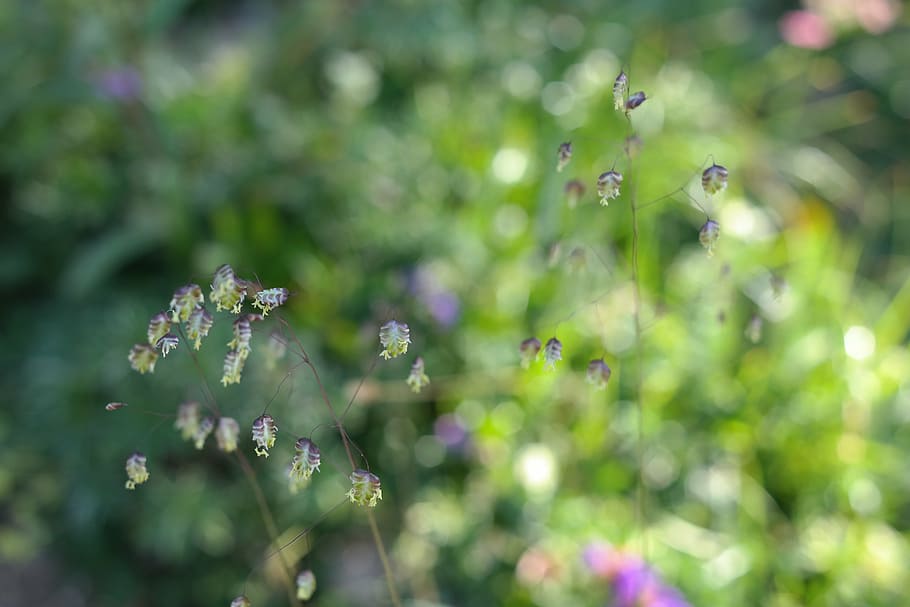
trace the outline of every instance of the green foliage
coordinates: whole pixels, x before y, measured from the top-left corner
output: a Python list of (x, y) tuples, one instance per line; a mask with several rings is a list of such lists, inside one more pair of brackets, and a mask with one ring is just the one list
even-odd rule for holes
[[(291, 290), (284, 314), (305, 345), (337, 411), (342, 410), (379, 353), (378, 328), (393, 317), (410, 325), (411, 350), (370, 372), (344, 422), (382, 481), (383, 500), (375, 508), (402, 594), (416, 605), (605, 605), (609, 587), (585, 568), (580, 553), (594, 539), (641, 551), (636, 495), (639, 480), (631, 255), (631, 197), (640, 205), (647, 559), (692, 605), (885, 606), (910, 601), (910, 482), (904, 468), (910, 444), (908, 240), (907, 194), (908, 41), (905, 28), (870, 34), (853, 17), (840, 21), (832, 47), (814, 52), (781, 41), (775, 11), (711, 1), (634, 3), (408, 2), (57, 2), (53, 8), (22, 0), (0, 6), (0, 141), (0, 286), (6, 294), (0, 432), (0, 558), (14, 573), (51, 560), (50, 587), (73, 587), (88, 605), (228, 605), (270, 547), (255, 498), (235, 460), (180, 440), (170, 416), (184, 399), (203, 400), (201, 380), (182, 343), (146, 377), (130, 370), (126, 355), (178, 286), (196, 281), (207, 294), (213, 268), (228, 262), (242, 275)], [(249, 426), (268, 402), (281, 430), (271, 456), (252, 461), (284, 541), (319, 523), (286, 557), (316, 573), (318, 605), (386, 604), (387, 598), (363, 509), (342, 505), (351, 469), (311, 375), (302, 368), (281, 384), (293, 356), (272, 371), (254, 354), (239, 385), (219, 385), (231, 318), (221, 312), (198, 358), (221, 407), (241, 424), (240, 448), (252, 455)], [(628, 124), (613, 108), (612, 83), (621, 67), (649, 98), (630, 118), (644, 145), (631, 167), (622, 155)], [(286, 473), (295, 440), (319, 426), (322, 471), (295, 496), (288, 491)], [(532, 335), (564, 344), (555, 372), (519, 368), (518, 344)], [(251, 574), (245, 591), (257, 606), (284, 601), (277, 558)], [(706, 202), (697, 180), (708, 155), (730, 170), (729, 188)], [(695, 196), (721, 228), (716, 254), (708, 259), (697, 238), (705, 217), (682, 192)], [(137, 448), (148, 456), (149, 482), (124, 492), (124, 461)], [(620, 197), (600, 207), (594, 182), (615, 164), (625, 174)], [(584, 383), (587, 364), (603, 356), (613, 372), (605, 392)], [(406, 384), (414, 354), (422, 356), (431, 383), (415, 395)], [(569, 179), (581, 180), (588, 192), (570, 209), (562, 188)], [(446, 447), (440, 428), (456, 419), (467, 443)], [(557, 173), (557, 147), (571, 139), (572, 161)], [(256, 325), (252, 349), (261, 353), (269, 336)], [(758, 340), (744, 335), (754, 315), (763, 320)], [(122, 411), (104, 412), (108, 401), (129, 402)]]

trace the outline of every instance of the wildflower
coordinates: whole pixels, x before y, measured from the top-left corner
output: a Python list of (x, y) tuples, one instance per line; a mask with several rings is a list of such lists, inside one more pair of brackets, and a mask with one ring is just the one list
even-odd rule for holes
[(105, 410), (110, 412), (111, 411), (115, 411), (127, 406), (127, 403), (117, 402), (111, 402), (105, 405)]
[(754, 344), (761, 340), (763, 321), (761, 317), (757, 314), (753, 314), (745, 330), (745, 336)]
[(304, 601), (309, 600), (315, 592), (316, 588), (316, 581), (315, 576), (311, 570), (305, 570), (300, 572), (296, 578), (297, 592), (297, 598)]
[(263, 414), (255, 419), (252, 425), (252, 439), (256, 444), (255, 453), (259, 456), (269, 457), (269, 449), (274, 445), (277, 435), (278, 428), (271, 416), (267, 414)]
[(537, 357), (542, 345), (540, 340), (534, 337), (523, 340), (519, 348), (519, 352), (521, 360), (521, 364), (522, 368), (528, 368), (530, 365)]
[(728, 175), (728, 171), (724, 166), (713, 164), (705, 170), (702, 175), (702, 186), (707, 195), (711, 195), (724, 190), (727, 186)]
[(274, 330), (270, 335), (266, 345), (265, 356), (267, 369), (274, 369), (278, 361), (282, 359), (286, 354), (287, 350), (287, 343), (280, 331)]
[(267, 316), (269, 311), (282, 305), (286, 302), (289, 294), (287, 288), (272, 288), (257, 292), (253, 304), (253, 306), (261, 310), (264, 317)]
[(233, 332), (234, 338), (227, 344), (231, 349), (236, 351), (245, 358), (251, 350), (250, 342), (251, 342), (252, 333), (250, 321), (254, 320), (253, 315), (240, 315), (233, 323)]
[(162, 356), (166, 357), (169, 352), (177, 347), (179, 343), (179, 339), (176, 335), (169, 333), (160, 338), (155, 345), (159, 349), (161, 350)]
[(178, 408), (177, 417), (175, 423), (175, 429), (180, 430), (183, 439), (188, 440), (197, 434), (201, 420), (199, 403), (190, 401), (180, 404)]
[(233, 350), (229, 350), (225, 358), (223, 365), (223, 376), (220, 382), (225, 386), (232, 384), (236, 384), (240, 382), (243, 369), (247, 357), (244, 353)]
[(552, 337), (546, 344), (544, 351), (545, 368), (551, 369), (555, 369), (555, 362), (562, 360), (562, 344), (556, 337)]
[(128, 359), (133, 369), (143, 374), (150, 372), (154, 372), (155, 365), (158, 355), (153, 346), (146, 344), (137, 344), (132, 347), (128, 356)]
[(613, 89), (614, 103), (614, 108), (617, 110), (623, 109), (625, 102), (625, 96), (627, 92), (628, 84), (628, 78), (624, 71), (621, 71), (614, 81)]
[(198, 450), (203, 449), (205, 441), (210, 433), (211, 434), (214, 428), (214, 420), (210, 417), (207, 416), (202, 419), (198, 425), (192, 437), (194, 441), (195, 447)]
[(375, 507), (378, 501), (382, 499), (382, 494), (379, 477), (369, 471), (358, 469), (353, 472), (350, 476), (352, 487), (347, 494), (351, 502), (363, 506)]
[(226, 264), (219, 267), (214, 274), (211, 287), (210, 300), (216, 304), (217, 311), (228, 310), (235, 314), (240, 313), (242, 304), (246, 295), (246, 286), (244, 281), (236, 277), (233, 270), (229, 265)]
[(235, 419), (227, 417), (223, 417), (218, 420), (218, 425), (215, 431), (215, 437), (219, 450), (229, 453), (235, 451), (237, 447), (240, 428), (238, 423)]
[(207, 336), (213, 324), (213, 319), (210, 313), (203, 307), (198, 307), (191, 312), (186, 322), (186, 334), (188, 339), (194, 340), (194, 349), (199, 350), (201, 346), (201, 342), (202, 338)]
[(598, 193), (601, 198), (600, 202), (602, 206), (607, 206), (610, 199), (618, 197), (620, 192), (620, 188), (623, 178), (621, 174), (611, 169), (611, 170), (603, 173), (598, 177), (597, 184), (597, 189)]
[(714, 221), (709, 219), (699, 230), (699, 242), (706, 248), (708, 256), (713, 256), (717, 241), (718, 241), (720, 233), (719, 224)]
[(605, 389), (611, 376), (611, 369), (602, 358), (590, 361), (587, 368), (586, 377), (586, 381), (594, 386), (598, 389)]
[(398, 356), (407, 353), (408, 346), (411, 342), (409, 335), (409, 328), (407, 324), (391, 320), (383, 325), (380, 329), (380, 342), (384, 349), (381, 353), (382, 357), (387, 360)]
[(186, 322), (194, 311), (203, 305), (204, 301), (204, 297), (201, 288), (196, 284), (188, 284), (177, 289), (174, 293), (169, 305), (170, 318), (172, 322)]
[(231, 603), (230, 607), (251, 607), (251, 603), (247, 597), (241, 595), (233, 599)]
[(425, 372), (424, 361), (422, 357), (417, 357), (412, 365), (409, 376), (406, 381), (407, 385), (410, 386), (413, 392), (418, 393), (422, 390), (421, 389), (431, 382)]
[(135, 452), (127, 459), (125, 468), (128, 478), (125, 485), (126, 489), (133, 490), (137, 485), (145, 483), (149, 479), (149, 474), (146, 467), (146, 456), (139, 452)]
[(638, 92), (631, 94), (625, 104), (625, 110), (627, 114), (641, 105), (647, 98), (643, 91), (638, 91)]
[(585, 186), (580, 180), (570, 180), (564, 185), (564, 190), (569, 207), (574, 208), (585, 193)]
[(569, 163), (571, 161), (572, 153), (572, 147), (571, 142), (565, 142), (559, 145), (557, 156), (557, 172), (561, 172)]
[(296, 453), (288, 470), (289, 486), (291, 492), (296, 493), (304, 487), (314, 472), (319, 471), (319, 467), (321, 462), (320, 450), (312, 441), (306, 438), (299, 438), (295, 444), (295, 449)]
[(170, 332), (171, 324), (167, 314), (164, 312), (159, 312), (150, 319), (147, 331), (148, 343), (154, 346), (158, 343), (159, 340)]

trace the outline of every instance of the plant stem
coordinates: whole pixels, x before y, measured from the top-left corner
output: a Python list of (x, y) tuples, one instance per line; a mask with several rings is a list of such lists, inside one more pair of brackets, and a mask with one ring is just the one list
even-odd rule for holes
[[(333, 407), (316, 368), (312, 363), (302, 343), (284, 318), (279, 315), (279, 320), (287, 329), (298, 348), (304, 362), (310, 369), (316, 381), (324, 403), (329, 411), (334, 424), (338, 430), (351, 466), (352, 470), (356, 470), (357, 466), (352, 453), (349, 439), (341, 421)], [(400, 599), (396, 589), (394, 579), (386, 550), (380, 534), (372, 511), (367, 507), (367, 515), (376, 548), (382, 565), (392, 604), (396, 607), (402, 607)]]

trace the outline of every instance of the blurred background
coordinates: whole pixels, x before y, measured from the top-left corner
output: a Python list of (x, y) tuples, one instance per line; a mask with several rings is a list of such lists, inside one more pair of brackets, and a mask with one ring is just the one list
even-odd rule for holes
[[(183, 442), (167, 417), (183, 400), (201, 400), (203, 381), (183, 345), (144, 377), (128, 368), (127, 353), (180, 284), (208, 285), (215, 267), (229, 262), (240, 275), (293, 291), (284, 313), (311, 354), (337, 410), (345, 405), (378, 353), (378, 327), (392, 317), (411, 325), (412, 350), (370, 372), (345, 423), (382, 483), (385, 498), (375, 510), (406, 605), (627, 606), (591, 550), (640, 556), (693, 606), (881, 606), (910, 603), (910, 400), (907, 337), (910, 326), (910, 180), (910, 34), (903, 5), (893, 0), (572, 2), (461, 1), (321, 2), (11, 0), (0, 4), (0, 287), (5, 295), (0, 410), (0, 580), (3, 606), (226, 605), (244, 589), (255, 605), (287, 605), (275, 558), (248, 576), (270, 544), (249, 485), (233, 458)], [(363, 511), (342, 502), (350, 469), (312, 377), (289, 356), (270, 368), (264, 355), (275, 318), (255, 327), (252, 356), (239, 386), (219, 385), (231, 318), (220, 312), (198, 361), (223, 411), (239, 419), (242, 439), (285, 541), (318, 521), (310, 536), (287, 549), (295, 569), (312, 568), (320, 586), (311, 604), (329, 606), (390, 604)], [(635, 498), (638, 479), (630, 252), (632, 195), (641, 206), (647, 548), (644, 556)], [(285, 476), (294, 440), (312, 430), (324, 454), (322, 471), (305, 491), (291, 496)], [(611, 85), (621, 67), (649, 98), (630, 118), (642, 145), (631, 167), (622, 152), (629, 125), (613, 108)], [(519, 368), (518, 343), (533, 335), (565, 344), (556, 372)], [(253, 457), (248, 426), (271, 399), (280, 437), (269, 459)], [(622, 195), (605, 208), (596, 203), (595, 179), (615, 164), (626, 176)], [(730, 188), (706, 200), (697, 175), (712, 159), (730, 170)], [(150, 482), (125, 492), (124, 459), (137, 448), (149, 457)], [(697, 240), (704, 217), (685, 192), (722, 226), (716, 254), (709, 258)], [(587, 361), (603, 356), (614, 372), (605, 392), (584, 383)], [(414, 355), (423, 355), (432, 384), (415, 396), (404, 383)], [(557, 173), (556, 149), (565, 140), (573, 143), (573, 161)], [(563, 187), (579, 179), (587, 191), (571, 208)], [(124, 410), (105, 413), (108, 401), (129, 402)]]

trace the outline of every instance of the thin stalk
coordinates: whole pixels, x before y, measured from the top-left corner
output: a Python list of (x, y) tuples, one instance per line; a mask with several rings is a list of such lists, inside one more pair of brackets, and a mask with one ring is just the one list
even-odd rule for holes
[[(333, 407), (322, 382), (319, 374), (300, 340), (284, 318), (279, 316), (280, 321), (288, 331), (292, 339), (299, 349), (303, 361), (310, 369), (315, 379), (324, 403), (329, 411), (335, 426), (338, 430), (353, 472), (357, 467), (351, 449), (350, 441), (341, 421)], [(382, 565), (392, 604), (396, 607), (402, 607), (401, 601), (397, 591), (387, 553), (372, 511), (367, 507), (367, 517), (370, 524), (374, 542)]]

